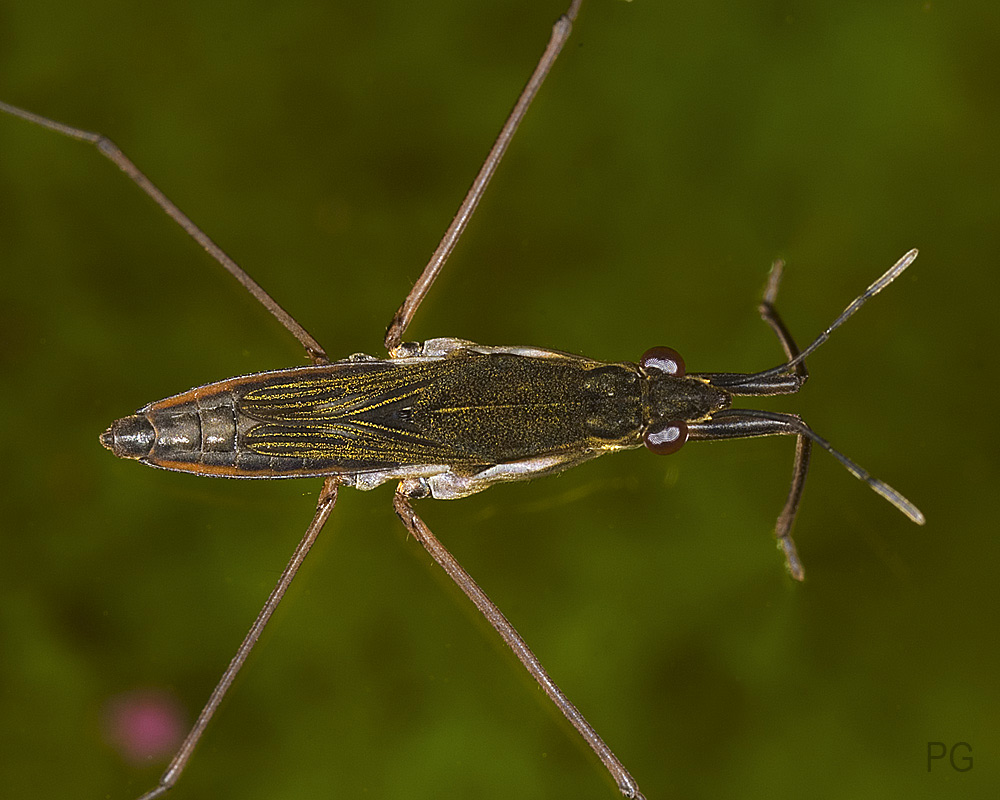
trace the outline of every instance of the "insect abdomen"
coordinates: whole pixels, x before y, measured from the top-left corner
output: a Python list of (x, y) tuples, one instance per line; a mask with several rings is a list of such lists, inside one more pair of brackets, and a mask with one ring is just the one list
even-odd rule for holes
[(191, 392), (187, 399), (174, 398), (149, 405), (132, 416), (117, 420), (101, 437), (101, 442), (119, 457), (132, 458), (154, 466), (213, 474), (230, 474), (234, 471), (267, 469), (267, 463), (247, 463), (247, 458), (256, 462), (268, 461), (252, 453), (240, 453), (237, 444), (237, 429), (234, 399), (230, 391), (219, 391), (200, 397)]
[(153, 467), (224, 477), (262, 478), (308, 474), (315, 474), (316, 470), (305, 468), (302, 458), (284, 458), (260, 454), (242, 445), (241, 416), (237, 410), (237, 399), (228, 380), (220, 383), (198, 388), (177, 396), (148, 405), (134, 415), (116, 420), (100, 438), (102, 444), (119, 457), (135, 459)]

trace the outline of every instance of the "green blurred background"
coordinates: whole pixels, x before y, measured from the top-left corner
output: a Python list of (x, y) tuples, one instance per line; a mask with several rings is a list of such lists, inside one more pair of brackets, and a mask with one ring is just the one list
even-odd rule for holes
[[(636, 451), (529, 484), (501, 487), (456, 503), (422, 503), (424, 517), (492, 596), (637, 778), (648, 798), (987, 798), (998, 789), (997, 426), (990, 352), (995, 335), (1000, 206), (1000, 8), (994, 2), (675, 2), (587, 0), (574, 33), (461, 245), (409, 333), (558, 348), (611, 360), (634, 359), (654, 343), (677, 347), (692, 370), (758, 370), (777, 363), (780, 349), (754, 311), (771, 259), (789, 262), (779, 306), (802, 344), (909, 247), (922, 248), (916, 264), (809, 361), (813, 379), (801, 395), (759, 405), (800, 412), (823, 436), (919, 504), (929, 521), (920, 529), (817, 452), (796, 531), (808, 581), (792, 584), (769, 537), (790, 478), (791, 440), (693, 446), (667, 460)], [(319, 482), (225, 482), (155, 471), (115, 459), (96, 442), (107, 423), (152, 400), (230, 375), (303, 363), (298, 345), (96, 151), (12, 119), (0, 117), (0, 510), (0, 786), (5, 797), (130, 799), (152, 786), (165, 763), (130, 764), (102, 730), (109, 705), (129, 691), (169, 692), (190, 720), (209, 693), (310, 518)], [(0, 98), (108, 135), (336, 355), (380, 351), (385, 325), (434, 247), (545, 42), (565, 0), (474, 2), (17, 3), (0, 1)], [(174, 794), (183, 798), (612, 798), (616, 793), (598, 763), (395, 520), (388, 486), (366, 495), (349, 490)], [(930, 741), (972, 746), (972, 770), (926, 759)]]

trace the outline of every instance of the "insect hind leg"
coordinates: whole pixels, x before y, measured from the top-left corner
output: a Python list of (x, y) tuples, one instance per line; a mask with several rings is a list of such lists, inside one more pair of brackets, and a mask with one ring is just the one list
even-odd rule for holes
[(181, 745), (155, 787), (137, 800), (156, 800), (164, 796), (179, 780), (204, 732), (291, 583), (327, 521), (336, 503), (339, 480), (336, 476), (326, 479), (318, 500), (315, 515), (254, 622)]
[(91, 144), (122, 171), (217, 262), (227, 271), (285, 327), (302, 344), (314, 364), (329, 364), (329, 359), (321, 345), (241, 267), (206, 234), (142, 172), (136, 166), (115, 143), (102, 134), (76, 128), (6, 103), (0, 102), (0, 111), (73, 139)]

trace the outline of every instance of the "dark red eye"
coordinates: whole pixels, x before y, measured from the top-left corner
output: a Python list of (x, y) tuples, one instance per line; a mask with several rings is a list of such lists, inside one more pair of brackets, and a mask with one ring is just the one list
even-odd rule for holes
[(639, 363), (642, 370), (646, 373), (656, 372), (680, 378), (684, 376), (686, 370), (684, 360), (676, 350), (663, 346), (656, 346), (647, 350), (642, 356)]
[(678, 451), (688, 439), (688, 425), (682, 421), (674, 421), (651, 427), (643, 434), (643, 441), (646, 447), (652, 452), (659, 455), (669, 455)]

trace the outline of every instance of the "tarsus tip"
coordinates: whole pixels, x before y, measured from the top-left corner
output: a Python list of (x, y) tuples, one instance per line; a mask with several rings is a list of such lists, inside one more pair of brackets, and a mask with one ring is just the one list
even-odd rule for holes
[(786, 568), (790, 576), (797, 581), (804, 581), (804, 570), (795, 545), (790, 536), (779, 536), (778, 541), (778, 547), (783, 553), (785, 557)]

